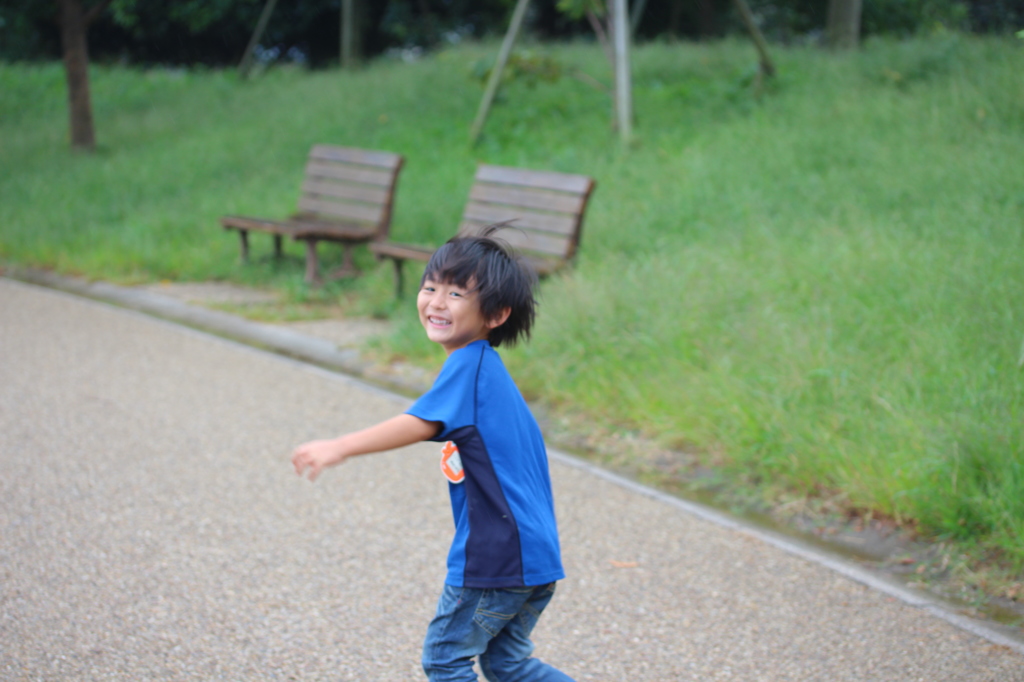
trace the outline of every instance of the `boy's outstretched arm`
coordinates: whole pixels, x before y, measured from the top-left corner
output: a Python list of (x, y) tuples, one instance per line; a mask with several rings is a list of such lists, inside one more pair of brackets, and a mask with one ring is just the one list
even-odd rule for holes
[(296, 472), (301, 476), (308, 468), (310, 481), (315, 480), (324, 468), (340, 464), (349, 457), (394, 449), (429, 439), (436, 435), (441, 426), (439, 422), (429, 422), (408, 414), (402, 414), (371, 427), (344, 435), (334, 439), (310, 441), (297, 447), (293, 452), (291, 459)]

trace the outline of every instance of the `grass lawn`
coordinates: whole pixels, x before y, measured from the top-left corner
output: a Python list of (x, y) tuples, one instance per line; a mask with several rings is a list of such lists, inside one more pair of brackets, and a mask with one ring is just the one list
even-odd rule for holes
[(226, 213), (281, 217), (293, 209), (305, 155), (316, 141), (392, 150), (408, 157), (398, 190), (393, 236), (404, 241), (439, 244), (453, 232), (478, 161), (587, 174), (598, 179), (575, 269), (543, 284), (539, 326), (530, 344), (505, 355), (526, 394), (597, 431), (637, 433), (669, 451), (687, 451), (734, 489), (772, 505), (792, 499), (823, 500), (843, 512), (889, 517), (968, 556), (968, 567), (999, 566), (1003, 593), (1024, 595), (1024, 269), (1020, 268), (1024, 227), (1024, 87), (1024, 42), (944, 33), (906, 41), (871, 41), (857, 54), (833, 55), (811, 48), (773, 48), (780, 76), (756, 90), (756, 56), (746, 42), (642, 45), (633, 53), (637, 143), (623, 150), (609, 127), (609, 97), (572, 74), (608, 81), (607, 64), (593, 45), (535, 45), (529, 49), (560, 64), (563, 77), (555, 82), (514, 80), (506, 86), (478, 147), (467, 146), (468, 131), (483, 88), (473, 77), (495, 52), (495, 45), (461, 45), (410, 64), (382, 59), (353, 74), (276, 68), (244, 83), (229, 72), (94, 67), (93, 94), (100, 152), (90, 156), (69, 153), (61, 65), (0, 65), (0, 260), (120, 282), (214, 279), (273, 286), (300, 302), (340, 302), (351, 312), (393, 317), (399, 328), (383, 350), (432, 364), (441, 360), (416, 324), (411, 303), (395, 305), (389, 266), (360, 254), (365, 276), (312, 291), (303, 284), (300, 244), (282, 264), (270, 259), (269, 237), (254, 235), (252, 265), (238, 264), (236, 236), (221, 232), (216, 219)]

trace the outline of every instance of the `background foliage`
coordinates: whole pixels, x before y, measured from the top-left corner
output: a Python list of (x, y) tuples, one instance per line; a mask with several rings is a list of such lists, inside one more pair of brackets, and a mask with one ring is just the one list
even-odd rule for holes
[[(90, 30), (90, 50), (94, 59), (137, 64), (193, 65), (229, 65), (239, 61), (265, 0), (116, 0)], [(393, 48), (427, 48), (469, 37), (483, 37), (504, 32), (513, 0), (389, 0), (382, 2), (363, 0), (360, 30), (365, 54), (372, 56)], [(862, 22), (864, 35), (909, 35), (941, 25), (966, 31), (1004, 33), (1024, 27), (1024, 0), (864, 0)], [(338, 60), (340, 0), (306, 0), (278, 3), (263, 40), (262, 59), (299, 61), (316, 66), (330, 65)], [(637, 33), (640, 39), (717, 37), (742, 30), (729, 0), (649, 0)], [(60, 49), (54, 0), (0, 0), (0, 60), (59, 59)], [(766, 34), (780, 42), (813, 42), (819, 39), (825, 23), (826, 2), (819, 0), (748, 0)], [(588, 22), (559, 12), (557, 0), (533, 0), (527, 28), (540, 38), (563, 38), (592, 35)]]

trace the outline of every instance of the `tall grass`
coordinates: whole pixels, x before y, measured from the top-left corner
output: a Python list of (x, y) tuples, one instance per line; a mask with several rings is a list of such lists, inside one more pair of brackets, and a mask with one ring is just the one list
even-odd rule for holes
[[(579, 404), (609, 420), (638, 425), (669, 440), (718, 446), (732, 475), (749, 477), (769, 490), (842, 491), (850, 505), (916, 521), (930, 533), (984, 542), (1024, 565), (1024, 442), (1021, 418), (1024, 394), (1019, 361), (1024, 323), (1024, 274), (1019, 266), (1024, 212), (1024, 176), (1020, 172), (1024, 92), (1013, 74), (1024, 62), (1020, 51), (948, 37), (916, 44), (873, 44), (861, 58), (831, 59), (786, 53), (780, 90), (749, 111), (676, 146), (680, 133), (669, 133), (631, 162), (651, 166), (649, 200), (618, 193), (601, 223), (621, 235), (613, 252), (585, 262), (577, 275), (547, 287), (542, 331), (517, 368), (540, 394)], [(539, 360), (559, 356), (555, 369)]]
[[(94, 96), (101, 153), (87, 157), (68, 154), (60, 67), (0, 66), (0, 258), (118, 281), (217, 278), (276, 286), (306, 297), (298, 248), (283, 265), (266, 258), (241, 267), (233, 236), (218, 231), (216, 217), (227, 212), (283, 216), (293, 207), (305, 152), (314, 141), (396, 150), (409, 158), (400, 182), (393, 234), (398, 239), (439, 244), (454, 230), (477, 161), (587, 173), (598, 179), (575, 270), (543, 284), (540, 321), (532, 342), (507, 356), (525, 391), (600, 422), (642, 430), (670, 445), (695, 445), (728, 474), (760, 485), (768, 498), (784, 493), (845, 495), (849, 505), (915, 522), (926, 532), (980, 545), (1024, 567), (1024, 439), (1022, 391), (1024, 177), (1020, 170), (1024, 126), (1023, 49), (1016, 43), (946, 34), (904, 42), (872, 41), (858, 54), (838, 56), (800, 48), (774, 49), (781, 76), (757, 93), (754, 55), (745, 43), (645, 45), (635, 51), (634, 74), (638, 144), (622, 151), (608, 126), (608, 96), (567, 75), (556, 83), (510, 82), (476, 150), (465, 143), (481, 90), (468, 76), (494, 54), (493, 46), (465, 45), (412, 64), (381, 61), (353, 74), (274, 70), (247, 84), (226, 73), (94, 69)], [(393, 314), (400, 327), (390, 347), (411, 356), (432, 353), (406, 305), (392, 310), (389, 271), (363, 254), (366, 277), (326, 289), (367, 311)], [(603, 57), (593, 45), (534, 46), (571, 70), (607, 80)]]

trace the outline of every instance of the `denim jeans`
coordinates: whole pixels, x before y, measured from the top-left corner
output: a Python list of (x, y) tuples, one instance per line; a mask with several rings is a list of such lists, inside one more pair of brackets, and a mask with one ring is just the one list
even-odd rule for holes
[(439, 601), (437, 612), (428, 629), (423, 652), (423, 667), (430, 682), (463, 682), (479, 680), (473, 668), (473, 657), (479, 657), (480, 668), (489, 682), (573, 682), (567, 675), (531, 656), (534, 647), (529, 637), (542, 612), (554, 594), (555, 583), (536, 587), (493, 589), (458, 588), (446, 585)]

